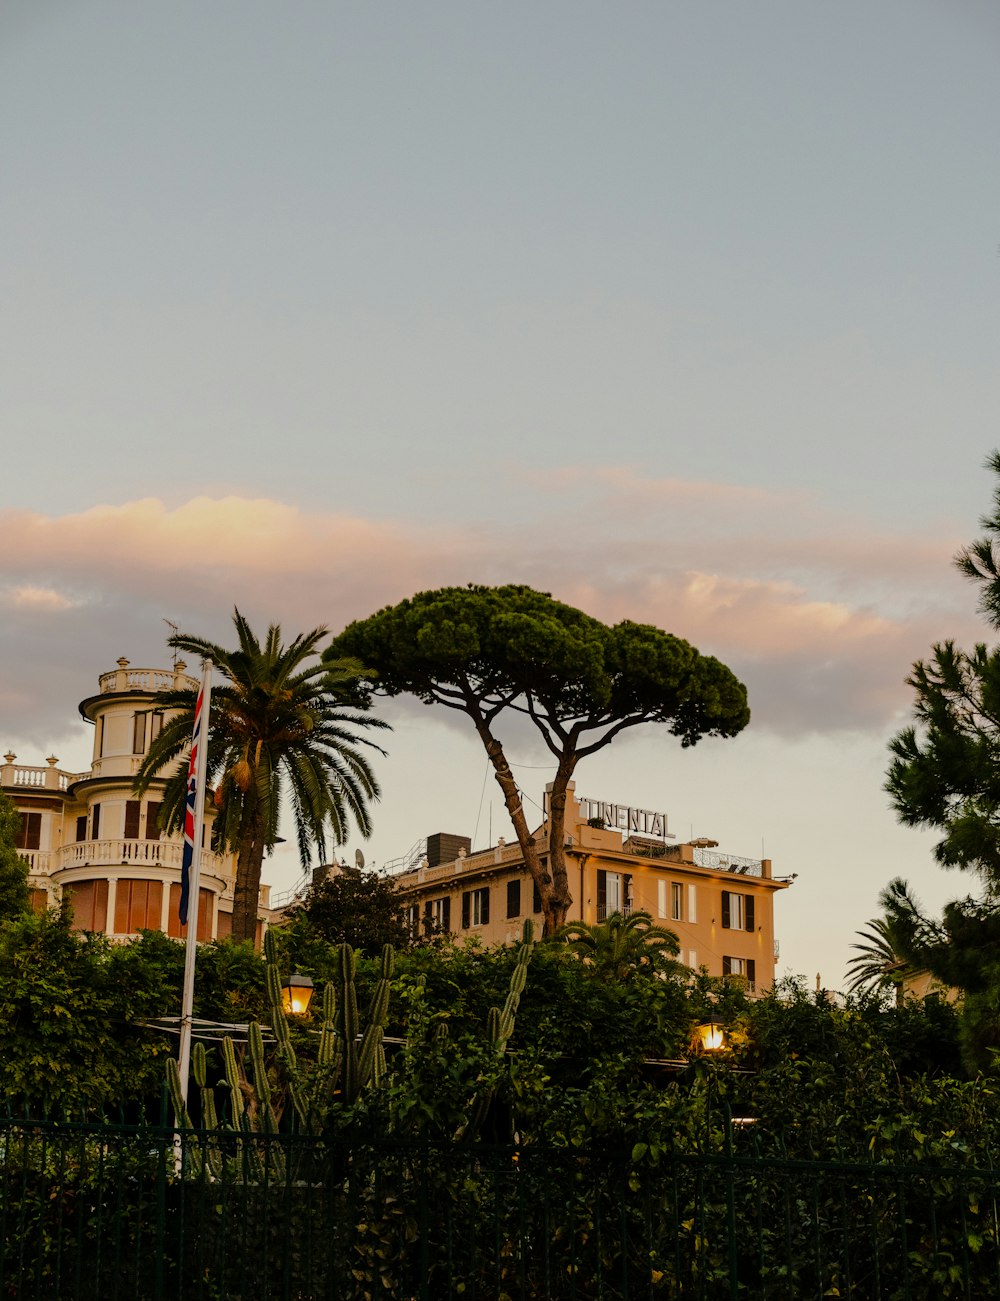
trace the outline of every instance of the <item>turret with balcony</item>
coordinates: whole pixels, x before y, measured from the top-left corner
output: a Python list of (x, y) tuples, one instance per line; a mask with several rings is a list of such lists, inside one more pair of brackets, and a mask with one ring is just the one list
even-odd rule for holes
[[(34, 905), (43, 909), (69, 893), (76, 927), (124, 938), (144, 929), (157, 929), (178, 937), (182, 934), (177, 918), (183, 844), (180, 834), (162, 832), (159, 819), (164, 782), (156, 779), (141, 798), (135, 794), (134, 781), (144, 757), (168, 715), (162, 707), (163, 694), (180, 689), (196, 690), (199, 682), (186, 674), (183, 661), (170, 669), (134, 668), (123, 656), (115, 669), (99, 676), (99, 692), (80, 703), (81, 716), (95, 727), (92, 766), (84, 772), (63, 771), (56, 756), (50, 755), (44, 767), (16, 764), (17, 755), (9, 751), (0, 765), (0, 786), (17, 806), (23, 818), (17, 847), (28, 865)], [(230, 933), (234, 867), (234, 856), (211, 851), (211, 825), (215, 809), (206, 809), (198, 927), (199, 938), (218, 938)], [(267, 907), (266, 887), (262, 889), (262, 906)]]

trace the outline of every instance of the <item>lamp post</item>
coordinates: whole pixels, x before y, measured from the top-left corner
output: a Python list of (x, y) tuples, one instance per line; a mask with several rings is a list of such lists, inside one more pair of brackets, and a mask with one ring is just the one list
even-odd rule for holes
[(305, 1015), (308, 1010), (314, 987), (311, 977), (295, 972), (284, 981), (281, 986), (282, 1007), (286, 1014), (300, 1016)]
[(692, 1037), (692, 1050), (700, 1054), (715, 1054), (723, 1052), (728, 1046), (728, 1035), (722, 1024), (711, 1019), (701, 1023), (696, 1027)]

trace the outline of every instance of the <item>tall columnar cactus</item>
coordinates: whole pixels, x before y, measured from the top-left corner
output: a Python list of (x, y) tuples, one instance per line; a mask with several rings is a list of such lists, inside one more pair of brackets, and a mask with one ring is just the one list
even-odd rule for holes
[(339, 965), (340, 995), (339, 1035), (344, 1061), (344, 1071), (342, 1089), (344, 1102), (350, 1105), (356, 1102), (362, 1090), (370, 1084), (379, 1084), (386, 1073), (383, 1041), (394, 965), (394, 953), (390, 944), (383, 947), (380, 979), (376, 985), (368, 1010), (365, 1031), (360, 1033), (355, 981), (356, 959), (350, 945), (345, 944), (340, 947)]
[[(527, 978), (527, 972), (534, 946), (532, 921), (526, 918), (516, 960), (510, 979), (507, 997), (502, 1009), (494, 1007), (488, 1013), (486, 1031), (490, 1052), (497, 1060), (502, 1059), (515, 1026), (516, 1015)], [(499, 1083), (499, 1072), (494, 1070), (471, 1100), (468, 1117), (456, 1133), (456, 1138), (469, 1140), (477, 1134), (485, 1119)]]
[[(390, 945), (383, 949), (380, 975), (362, 1028), (357, 1003), (355, 954), (349, 945), (341, 945), (337, 954), (339, 990), (328, 982), (321, 996), (322, 1019), (315, 1061), (302, 1062), (296, 1052), (287, 1015), (283, 1009), (275, 946), (270, 932), (265, 939), (266, 980), (277, 1071), (273, 1080), (261, 1026), (253, 1022), (248, 1028), (247, 1053), (240, 1057), (230, 1036), (222, 1040), (224, 1083), (228, 1091), (229, 1130), (244, 1135), (277, 1135), (286, 1098), (294, 1110), (299, 1127), (305, 1132), (320, 1133), (336, 1100), (347, 1105), (355, 1103), (365, 1088), (380, 1083), (385, 1073), (384, 1036), (395, 957)], [(214, 1089), (207, 1084), (207, 1060), (204, 1046), (196, 1043), (192, 1057), (193, 1076), (201, 1091), (202, 1128), (210, 1132), (220, 1128)], [(191, 1116), (180, 1094), (179, 1070), (175, 1060), (167, 1061), (167, 1079), (179, 1131), (193, 1133)], [(260, 1155), (255, 1146), (236, 1141), (236, 1159), (260, 1167)], [(217, 1144), (206, 1149), (211, 1155), (209, 1170), (216, 1174), (220, 1159)], [(202, 1168), (200, 1153), (196, 1155), (198, 1171)]]

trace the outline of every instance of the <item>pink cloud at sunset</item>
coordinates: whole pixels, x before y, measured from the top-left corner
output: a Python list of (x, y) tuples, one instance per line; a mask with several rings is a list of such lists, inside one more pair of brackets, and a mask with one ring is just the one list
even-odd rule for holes
[[(8, 618), (19, 630), (20, 655), (32, 672), (63, 655), (39, 617), (71, 619), (75, 639), (92, 645), (101, 664), (128, 650), (127, 640), (161, 633), (165, 615), (191, 630), (221, 636), (233, 603), (257, 620), (278, 620), (288, 628), (327, 624), (332, 629), (423, 588), (468, 582), (528, 582), (611, 622), (627, 618), (664, 627), (723, 659), (748, 681), (756, 723), (789, 733), (883, 726), (907, 701), (903, 680), (911, 662), (941, 636), (973, 637), (972, 620), (957, 626), (935, 584), (920, 584), (907, 539), (828, 538), (814, 561), (808, 540), (769, 535), (762, 521), (755, 532), (714, 530), (706, 543), (691, 535), (683, 547), (662, 539), (656, 518), (622, 536), (616, 514), (596, 515), (582, 526), (570, 511), (503, 532), (458, 521), (432, 526), (306, 511), (271, 498), (198, 497), (172, 508), (154, 497), (59, 517), (20, 511), (0, 512), (0, 581), (6, 585)], [(873, 584), (896, 593), (891, 615), (860, 594)], [(948, 547), (934, 552), (934, 562), (946, 575)], [(831, 573), (839, 590), (860, 595), (830, 598)], [(702, 499), (714, 485), (694, 485), (695, 495)], [(782, 569), (795, 575), (795, 582), (771, 576)]]

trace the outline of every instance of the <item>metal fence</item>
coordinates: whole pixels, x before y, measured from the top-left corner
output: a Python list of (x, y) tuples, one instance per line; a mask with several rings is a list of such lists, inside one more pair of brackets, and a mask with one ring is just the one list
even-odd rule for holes
[(178, 1146), (173, 1131), (161, 1126), (89, 1125), (9, 1119), (0, 1123), (0, 1297), (107, 1301), (371, 1299), (390, 1301), (665, 1298), (699, 1301), (738, 1298), (802, 1301), (806, 1298), (983, 1298), (1000, 1296), (999, 1181), (991, 1170), (798, 1161), (738, 1152), (650, 1154), (528, 1146), (521, 1149), (195, 1133)]

